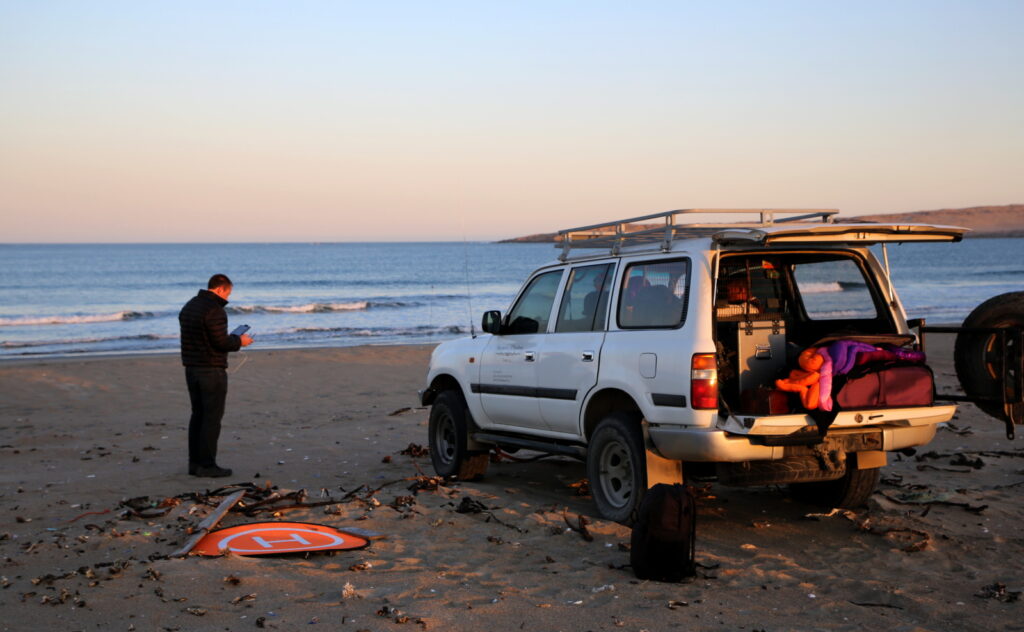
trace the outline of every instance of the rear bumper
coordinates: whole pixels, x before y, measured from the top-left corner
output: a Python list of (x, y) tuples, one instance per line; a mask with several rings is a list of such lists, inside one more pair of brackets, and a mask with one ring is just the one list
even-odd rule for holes
[[(695, 462), (735, 462), (783, 459), (786, 455), (786, 446), (760, 445), (747, 436), (729, 433), (722, 430), (651, 424), (647, 428), (655, 452), (668, 459)], [(936, 424), (913, 426), (901, 426), (895, 425), (866, 427), (861, 430), (843, 430), (842, 434), (865, 433), (881, 433), (881, 450), (892, 451), (927, 444), (935, 436)]]
[[(838, 413), (829, 430), (844, 429), (855, 429), (880, 426), (884, 427), (893, 426), (897, 427), (933, 425), (951, 420), (956, 411), (956, 405), (934, 405), (936, 406), (843, 411)], [(815, 427), (815, 422), (809, 415), (799, 414), (764, 416), (741, 415), (730, 416), (719, 421), (717, 427), (728, 432), (741, 435), (767, 435), (772, 436), (785, 435), (809, 427)]]

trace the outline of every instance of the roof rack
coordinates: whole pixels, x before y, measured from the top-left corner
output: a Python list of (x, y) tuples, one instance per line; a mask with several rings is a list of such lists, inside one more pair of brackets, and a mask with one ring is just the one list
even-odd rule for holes
[[(832, 209), (680, 209), (559, 231), (556, 246), (562, 249), (559, 259), (566, 262), (573, 248), (609, 248), (612, 255), (618, 254), (623, 246), (647, 244), (657, 245), (664, 252), (669, 251), (674, 240), (704, 237), (709, 237), (720, 231), (739, 228), (757, 228), (789, 223), (820, 221), (824, 224), (833, 224), (833, 216), (840, 212)], [(676, 224), (676, 216), (696, 213), (717, 215), (744, 214), (759, 214), (760, 222), (708, 223)], [(648, 220), (663, 219), (664, 225), (658, 225)]]

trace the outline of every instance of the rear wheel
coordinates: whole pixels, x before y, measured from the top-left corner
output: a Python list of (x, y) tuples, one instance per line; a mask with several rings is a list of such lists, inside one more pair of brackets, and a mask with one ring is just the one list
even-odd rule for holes
[[(982, 411), (1000, 420), (1008, 419), (1002, 400), (1003, 351), (1000, 347), (1000, 337), (994, 334), (963, 332), (957, 335), (954, 352), (956, 373), (965, 394), (970, 397), (979, 398), (976, 404)], [(1000, 328), (1013, 327), (1024, 328), (1024, 292), (1012, 292), (993, 297), (976, 307), (962, 323), (964, 328)], [(1024, 365), (1009, 368), (1017, 374), (1024, 370)]]
[(431, 408), (428, 429), (430, 458), (437, 474), (444, 477), (456, 476), (463, 479), (479, 478), (486, 467), (486, 453), (480, 454), (470, 452), (467, 447), (470, 422), (468, 411), (461, 393), (453, 390), (447, 390), (438, 395)]
[(863, 506), (876, 489), (880, 476), (881, 468), (855, 469), (848, 458), (846, 473), (840, 478), (832, 481), (790, 484), (790, 490), (796, 498), (811, 503), (836, 508), (854, 509)]
[(593, 497), (599, 513), (606, 519), (630, 525), (635, 521), (637, 510), (646, 490), (646, 453), (639, 421), (635, 416), (622, 413), (612, 413), (599, 422), (590, 440), (587, 452), (587, 470)]

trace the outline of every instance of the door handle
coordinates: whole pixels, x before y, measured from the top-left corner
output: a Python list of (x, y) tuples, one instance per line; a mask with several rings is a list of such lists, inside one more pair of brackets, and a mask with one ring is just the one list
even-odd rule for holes
[(528, 362), (534, 362), (535, 360), (535, 352), (532, 351), (528, 351), (524, 353), (525, 361)]
[(594, 351), (583, 351), (581, 355), (581, 360), (584, 362), (594, 362)]

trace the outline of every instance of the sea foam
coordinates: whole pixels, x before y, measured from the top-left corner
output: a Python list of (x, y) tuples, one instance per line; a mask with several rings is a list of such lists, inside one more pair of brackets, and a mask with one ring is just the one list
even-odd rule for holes
[(0, 327), (55, 325), (98, 323), (135, 320), (154, 317), (156, 315), (150, 312), (123, 311), (110, 314), (84, 315), (65, 315), (18, 317), (0, 318)]

